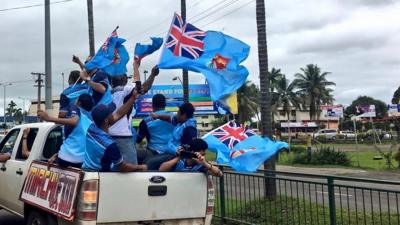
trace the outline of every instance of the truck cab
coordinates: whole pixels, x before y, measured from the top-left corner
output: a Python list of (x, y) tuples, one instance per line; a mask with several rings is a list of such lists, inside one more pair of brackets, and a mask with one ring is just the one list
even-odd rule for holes
[[(63, 140), (62, 128), (52, 123), (35, 123), (18, 126), (9, 131), (0, 143), (0, 153), (12, 152), (9, 160), (5, 162), (0, 162), (0, 207), (24, 218), (27, 225), (39, 224), (43, 225), (68, 224), (94, 225), (99, 224), (122, 224), (126, 225), (135, 224), (210, 224), (214, 205), (214, 191), (211, 179), (202, 173), (177, 172), (160, 172), (156, 171), (124, 173), (108, 172), (97, 172), (83, 171), (83, 180), (77, 194), (78, 199), (74, 208), (75, 216), (74, 221), (68, 221), (39, 208), (19, 200), (22, 187), (32, 161), (46, 161), (54, 154), (58, 152)], [(33, 138), (30, 142), (30, 154), (27, 159), (22, 156), (22, 135), (24, 128), (29, 128)]]

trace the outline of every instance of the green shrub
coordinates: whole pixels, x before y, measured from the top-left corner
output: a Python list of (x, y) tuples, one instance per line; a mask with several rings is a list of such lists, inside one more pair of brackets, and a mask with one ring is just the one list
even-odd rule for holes
[(333, 165), (350, 166), (351, 164), (351, 158), (344, 152), (339, 151), (332, 147), (328, 146), (327, 147), (323, 146), (312, 152), (310, 159), (307, 155), (306, 152), (296, 153), (294, 153), (294, 156), (290, 158), (291, 163), (296, 164), (301, 164), (322, 165)]
[(301, 145), (291, 145), (290, 148), (291, 152), (297, 153), (304, 152), (305, 152), (307, 148), (305, 147), (307, 146)]

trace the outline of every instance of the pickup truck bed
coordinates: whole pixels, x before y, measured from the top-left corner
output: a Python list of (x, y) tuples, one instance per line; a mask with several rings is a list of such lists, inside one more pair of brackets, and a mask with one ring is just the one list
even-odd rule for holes
[[(75, 220), (68, 221), (37, 207), (19, 200), (20, 193), (30, 166), (33, 160), (45, 161), (58, 150), (62, 142), (61, 128), (52, 123), (36, 123), (14, 127), (0, 144), (0, 150), (4, 151), (11, 148), (12, 152), (11, 159), (4, 163), (0, 163), (0, 207), (25, 218), (28, 225), (40, 223), (45, 225), (64, 224), (77, 224), (86, 225), (103, 224), (107, 225), (116, 224), (120, 225), (137, 224), (210, 224), (214, 203), (214, 191), (211, 180), (201, 173), (144, 172), (124, 173), (104, 173), (83, 171), (83, 179), (77, 195), (77, 202), (74, 208)], [(21, 159), (19, 156), (22, 131), (25, 127), (29, 127), (37, 133), (31, 149), (31, 153), (28, 159)]]

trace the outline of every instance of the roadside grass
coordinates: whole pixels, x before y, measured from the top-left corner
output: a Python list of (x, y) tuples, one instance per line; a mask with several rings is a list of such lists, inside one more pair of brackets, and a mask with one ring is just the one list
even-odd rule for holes
[(294, 164), (290, 164), (293, 158), (295, 153), (294, 152), (288, 153), (279, 153), (279, 159), (278, 164), (284, 165), (288, 165), (305, 167), (309, 167), (340, 168), (355, 168), (369, 170), (397, 170), (398, 166), (398, 162), (392, 159), (392, 169), (389, 169), (386, 164), (385, 159), (378, 160), (374, 160), (374, 156), (380, 155), (375, 151), (361, 151), (357, 152), (345, 152), (350, 156), (351, 160), (351, 166), (325, 165), (312, 165)]
[[(275, 200), (262, 199), (244, 202), (244, 201), (228, 199), (225, 202), (225, 217), (229, 219), (225, 222), (228, 224), (236, 225), (243, 224), (263, 224), (267, 225), (278, 224), (296, 224), (300, 225), (321, 224), (330, 224), (329, 208), (321, 204), (313, 203), (297, 198), (279, 195)], [(379, 213), (359, 212), (352, 210), (336, 208), (336, 224), (350, 225), (355, 224), (362, 224), (366, 225), (375, 224), (399, 224), (400, 214)], [(223, 224), (221, 219), (214, 216), (213, 219), (212, 224), (217, 225)], [(220, 216), (221, 214), (218, 209), (220, 205), (217, 198), (215, 208), (216, 210), (214, 214)]]

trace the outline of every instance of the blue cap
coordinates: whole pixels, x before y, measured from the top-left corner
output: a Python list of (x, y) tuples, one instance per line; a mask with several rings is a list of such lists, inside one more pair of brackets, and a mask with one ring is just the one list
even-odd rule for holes
[(107, 105), (103, 104), (100, 104), (93, 108), (92, 113), (91, 113), (93, 121), (97, 124), (95, 125), (101, 125), (109, 115), (111, 115), (116, 109), (116, 105), (113, 103), (111, 103)]

